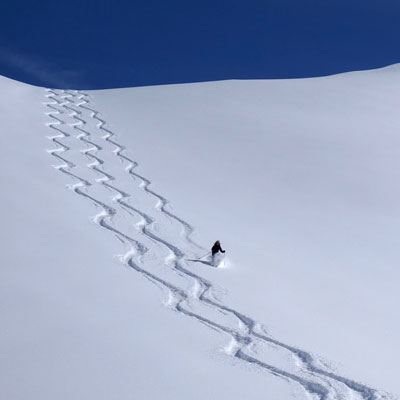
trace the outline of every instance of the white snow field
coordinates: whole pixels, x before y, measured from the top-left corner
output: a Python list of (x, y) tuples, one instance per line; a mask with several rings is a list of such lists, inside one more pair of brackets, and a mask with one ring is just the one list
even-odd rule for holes
[[(167, 399), (321, 399), (387, 400), (400, 398), (399, 246), (400, 234), (400, 67), (396, 65), (382, 69), (312, 79), (229, 81), (96, 91), (50, 90), (0, 78), (2, 215), (0, 266), (0, 400)], [(207, 253), (217, 238), (227, 253), (219, 269), (209, 265)]]

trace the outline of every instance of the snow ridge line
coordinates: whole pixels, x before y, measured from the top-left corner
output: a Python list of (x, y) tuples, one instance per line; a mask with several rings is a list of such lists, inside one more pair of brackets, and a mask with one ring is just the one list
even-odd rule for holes
[[(174, 286), (173, 294), (179, 294), (179, 298), (175, 299), (174, 310), (193, 318), (213, 328), (228, 334), (233, 340), (234, 345), (228, 353), (233, 356), (249, 363), (254, 364), (274, 375), (295, 383), (299, 384), (309, 393), (317, 394), (319, 398), (324, 399), (331, 398), (328, 391), (324, 386), (314, 382), (309, 381), (296, 375), (262, 362), (253, 357), (246, 355), (243, 351), (244, 347), (250, 345), (252, 341), (247, 334), (243, 335), (235, 330), (204, 317), (199, 314), (189, 310), (182, 305), (188, 302), (190, 295)], [(202, 301), (201, 298), (205, 298), (205, 293), (212, 287), (210, 283), (189, 271), (181, 265), (184, 255), (184, 253), (172, 244), (164, 240), (147, 229), (146, 225), (155, 222), (151, 217), (121, 200), (124, 196), (126, 198), (131, 196), (106, 182), (111, 175), (102, 170), (96, 170), (105, 176), (104, 180), (98, 181), (117, 192), (117, 196), (113, 199), (126, 208), (135, 211), (145, 219), (145, 224), (141, 229), (142, 233), (160, 243), (172, 251), (174, 260), (173, 267), (178, 273), (182, 272), (185, 276), (189, 276), (197, 281), (198, 285), (203, 286), (201, 297), (194, 295), (195, 299)], [(76, 116), (81, 114), (78, 110), (64, 104), (64, 108), (72, 111), (73, 115), (80, 123), (79, 131), (84, 132), (85, 136), (90, 134), (81, 127), (87, 123), (82, 118)], [(94, 145), (95, 149), (103, 149), (99, 145), (85, 139), (85, 142)], [(133, 261), (129, 259), (128, 264), (141, 273), (137, 265), (132, 265)], [(100, 158), (96, 156), (96, 160), (100, 160), (100, 165), (105, 164)], [(78, 125), (74, 125), (74, 129), (78, 129)], [(76, 137), (82, 140), (82, 135)], [(88, 149), (87, 153), (93, 150)], [(153, 280), (157, 280), (153, 275)], [(167, 282), (163, 281), (164, 285)], [(212, 305), (214, 303), (207, 303)]]
[[(59, 96), (55, 91), (48, 91), (52, 94), (46, 96), (56, 103), (46, 103), (53, 111), (47, 114), (56, 120), (48, 125), (61, 133), (52, 139), (58, 148), (49, 152), (61, 160), (65, 164), (57, 168), (76, 179), (81, 180), (81, 184), (89, 186), (87, 182), (65, 170), (65, 167), (70, 169), (74, 167), (72, 163), (61, 157), (57, 153), (68, 151), (68, 147), (61, 143), (57, 138), (71, 136), (54, 126), (64, 123), (61, 119), (54, 116), (54, 112), (60, 115), (60, 111), (50, 104), (57, 104), (73, 112), (77, 122), (73, 127), (82, 132), (77, 138), (92, 146), (92, 149), (88, 149), (84, 152), (96, 162), (88, 166), (103, 175), (102, 184), (117, 192), (116, 201), (122, 206), (129, 209), (144, 218), (142, 233), (151, 238), (163, 244), (173, 252), (175, 260), (173, 268), (179, 272), (194, 279), (201, 288), (201, 292), (196, 296), (197, 300), (234, 316), (245, 326), (245, 333), (240, 333), (205, 318), (182, 307), (182, 303), (187, 300), (188, 294), (181, 289), (162, 281), (135, 264), (130, 256), (125, 260), (128, 264), (149, 279), (166, 287), (180, 298), (176, 303), (176, 310), (184, 314), (195, 318), (208, 325), (231, 335), (236, 345), (232, 355), (246, 362), (257, 365), (273, 374), (298, 383), (305, 388), (307, 392), (316, 394), (322, 399), (332, 398), (327, 388), (318, 383), (307, 381), (298, 376), (269, 365), (243, 352), (244, 347), (251, 343), (255, 338), (287, 350), (300, 359), (310, 374), (316, 378), (326, 377), (342, 383), (351, 389), (361, 394), (364, 399), (370, 400), (383, 398), (378, 392), (363, 385), (321, 369), (315, 366), (313, 357), (308, 353), (285, 344), (267, 336), (256, 332), (255, 328), (260, 324), (235, 310), (208, 298), (207, 293), (211, 293), (212, 287), (211, 283), (183, 267), (181, 263), (184, 257), (184, 253), (172, 244), (161, 239), (150, 230), (154, 220), (148, 215), (124, 202), (131, 195), (109, 184), (116, 179), (97, 167), (103, 167), (104, 161), (90, 152), (103, 149), (99, 145), (89, 140), (90, 134), (82, 128), (86, 123), (77, 110), (69, 105), (74, 102), (60, 102), (53, 96)], [(185, 232), (185, 239), (194, 244), (189, 235), (194, 231), (191, 226), (176, 216), (171, 216), (169, 211), (161, 209), (168, 205), (168, 201), (148, 187), (152, 182), (131, 170), (139, 164), (120, 153), (126, 148), (111, 138), (116, 136), (110, 130), (104, 127), (105, 121), (98, 117), (98, 112), (88, 107), (88, 101), (82, 93), (76, 92), (80, 95), (75, 97), (85, 102), (75, 105), (92, 112), (92, 117), (99, 122), (98, 128), (102, 130), (107, 134), (103, 138), (112, 144), (117, 148), (116, 155), (130, 164), (126, 170), (133, 176), (142, 180), (141, 187), (156, 198), (160, 203), (157, 208), (164, 212), (167, 216), (182, 224)], [(95, 204), (102, 206), (107, 215), (102, 219), (110, 218), (115, 214), (116, 210), (86, 194)], [(112, 229), (111, 231), (128, 241), (137, 244), (135, 240), (116, 229)], [(68, 93), (65, 97), (74, 97), (73, 94)], [(75, 190), (79, 195), (83, 193)], [(100, 225), (110, 230), (107, 226)]]
[[(313, 376), (321, 378), (326, 378), (345, 385), (349, 389), (361, 395), (363, 399), (368, 400), (395, 399), (391, 395), (374, 389), (350, 379), (321, 368), (317, 366), (316, 359), (309, 353), (275, 339), (264, 334), (258, 333), (255, 329), (263, 326), (251, 318), (229, 307), (223, 305), (207, 297), (207, 293), (212, 291), (212, 286), (210, 282), (188, 270), (185, 268), (179, 267), (180, 271), (198, 281), (203, 289), (197, 299), (234, 316), (246, 327), (248, 335), (286, 350), (293, 354), (303, 365), (306, 370)], [(116, 136), (110, 129), (105, 128), (106, 122), (99, 115), (98, 111), (88, 106), (90, 96), (80, 91), (76, 91), (86, 103), (84, 106), (80, 104), (78, 106), (92, 112), (92, 118), (96, 119), (99, 123), (98, 128), (109, 134), (104, 138), (117, 147), (116, 155), (123, 161), (127, 161), (129, 165), (126, 170), (133, 176), (142, 180), (144, 189), (158, 199), (162, 199), (165, 203), (163, 204), (169, 204), (168, 200), (152, 190), (148, 190), (151, 183), (152, 182), (131, 170), (137, 167), (138, 163), (121, 153), (127, 148), (114, 140), (108, 139), (111, 137), (115, 138)], [(183, 225), (185, 229), (189, 234), (185, 235), (189, 243), (197, 245), (198, 248), (203, 248), (194, 242), (189, 236), (194, 230), (192, 226), (185, 221), (178, 217), (172, 216), (175, 220)], [(252, 362), (250, 357), (242, 353), (242, 360), (244, 356), (248, 362), (258, 363), (255, 358)]]

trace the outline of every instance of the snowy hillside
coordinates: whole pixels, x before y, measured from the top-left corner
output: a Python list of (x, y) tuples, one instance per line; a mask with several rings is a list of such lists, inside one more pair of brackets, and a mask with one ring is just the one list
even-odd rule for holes
[[(397, 339), (399, 335), (399, 197), (400, 67), (395, 65), (384, 69), (302, 80), (231, 81), (98, 91), (48, 90), (0, 78), (2, 203), (3, 212), (0, 281), (1, 328), (0, 339), (1, 361), (0, 398), (9, 399), (311, 399), (400, 399)], [(221, 268), (209, 266), (207, 252), (217, 238), (227, 253)]]

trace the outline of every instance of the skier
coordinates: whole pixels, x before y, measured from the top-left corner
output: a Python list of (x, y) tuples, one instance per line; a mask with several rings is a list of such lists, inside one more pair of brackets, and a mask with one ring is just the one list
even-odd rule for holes
[(215, 259), (217, 258), (216, 256), (218, 252), (225, 253), (225, 250), (222, 249), (219, 241), (217, 240), (212, 247), (211, 251), (212, 255), (212, 264), (215, 265), (217, 260)]
[(211, 251), (212, 255), (213, 256), (220, 251), (220, 252), (225, 253), (225, 250), (222, 249), (220, 243), (221, 242), (217, 240), (212, 247)]

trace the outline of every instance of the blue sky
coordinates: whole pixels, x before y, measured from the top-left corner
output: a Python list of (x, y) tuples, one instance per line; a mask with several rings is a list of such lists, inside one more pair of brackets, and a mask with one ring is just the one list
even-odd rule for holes
[(400, 0), (362, 1), (323, 0), (203, 1), (148, 0), (144, 1), (26, 0), (17, 1), (3, 0), (0, 11), (0, 74), (29, 83), (43, 86), (86, 89), (120, 87), (228, 79), (288, 78), (318, 76), (354, 70), (375, 68), (400, 62)]

